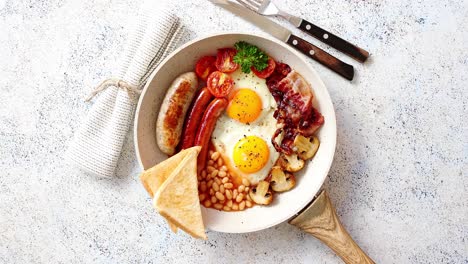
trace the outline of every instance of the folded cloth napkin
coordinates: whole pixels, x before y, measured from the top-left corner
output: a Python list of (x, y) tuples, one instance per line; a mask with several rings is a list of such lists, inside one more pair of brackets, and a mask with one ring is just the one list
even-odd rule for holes
[(165, 57), (178, 46), (184, 30), (177, 17), (170, 13), (167, 5), (158, 1), (150, 0), (143, 4), (137, 20), (135, 31), (129, 37), (126, 48), (122, 57), (122, 62), (117, 77), (106, 80), (97, 87), (88, 99), (92, 99), (96, 94), (100, 93), (89, 113), (83, 122), (70, 145), (67, 155), (70, 161), (78, 167), (88, 172), (101, 177), (113, 177), (123, 144), (133, 118), (138, 95), (150, 74)]

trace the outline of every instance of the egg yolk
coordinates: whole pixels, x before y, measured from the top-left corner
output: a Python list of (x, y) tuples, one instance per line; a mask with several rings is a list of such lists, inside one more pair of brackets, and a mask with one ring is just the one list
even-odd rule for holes
[(269, 158), (269, 151), (268, 147), (266, 143), (262, 138), (255, 136), (248, 136), (239, 140), (236, 144), (233, 151), (233, 160), (235, 165), (242, 171), (246, 173), (251, 173), (256, 172), (263, 168), (267, 162)]
[(255, 91), (248, 89), (243, 88), (236, 91), (232, 97), (229, 103), (227, 110), (227, 115), (233, 119), (243, 123), (250, 123), (258, 118), (262, 110), (262, 103), (261, 99)]

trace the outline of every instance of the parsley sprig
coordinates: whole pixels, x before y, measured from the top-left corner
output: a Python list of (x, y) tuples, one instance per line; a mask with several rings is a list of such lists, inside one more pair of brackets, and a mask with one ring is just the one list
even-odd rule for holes
[(251, 72), (252, 65), (256, 70), (261, 71), (267, 68), (269, 56), (264, 52), (254, 45), (248, 43), (244, 41), (240, 41), (234, 45), (238, 53), (234, 56), (233, 61), (241, 66), (242, 72), (247, 73)]

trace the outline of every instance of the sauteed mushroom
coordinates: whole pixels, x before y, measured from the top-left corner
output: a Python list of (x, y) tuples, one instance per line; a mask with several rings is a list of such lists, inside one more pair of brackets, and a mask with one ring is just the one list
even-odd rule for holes
[(282, 192), (287, 191), (291, 189), (295, 186), (296, 181), (294, 176), (293, 174), (289, 172), (285, 172), (282, 168), (278, 166), (274, 166), (271, 171), (271, 177), (270, 184), (273, 191), (278, 192)]
[(287, 171), (292, 172), (296, 172), (300, 170), (304, 167), (304, 160), (300, 159), (297, 154), (293, 154), (289, 155), (282, 154), (279, 158), (277, 164), (282, 168)]
[(271, 191), (270, 189), (269, 191), (269, 183), (265, 181), (260, 181), (256, 187), (251, 188), (249, 195), (250, 197), (255, 203), (263, 205), (267, 205), (271, 203), (273, 199), (273, 195)]
[(309, 138), (307, 138), (301, 135), (297, 135), (294, 140), (294, 145), (297, 150), (297, 154), (301, 159), (306, 160), (311, 159), (316, 153), (319, 147), (320, 143), (317, 137), (313, 136)]

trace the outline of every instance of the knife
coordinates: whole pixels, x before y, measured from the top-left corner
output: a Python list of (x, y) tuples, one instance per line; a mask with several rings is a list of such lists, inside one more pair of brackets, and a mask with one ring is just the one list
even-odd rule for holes
[(288, 29), (238, 4), (225, 0), (209, 0), (213, 3), (231, 12), (256, 25), (276, 38), (286, 43), (290, 46), (294, 48), (316, 61), (347, 79), (352, 80), (354, 76), (354, 70), (353, 66), (342, 61), (331, 55), (325, 51), (301, 38), (295, 35)]

